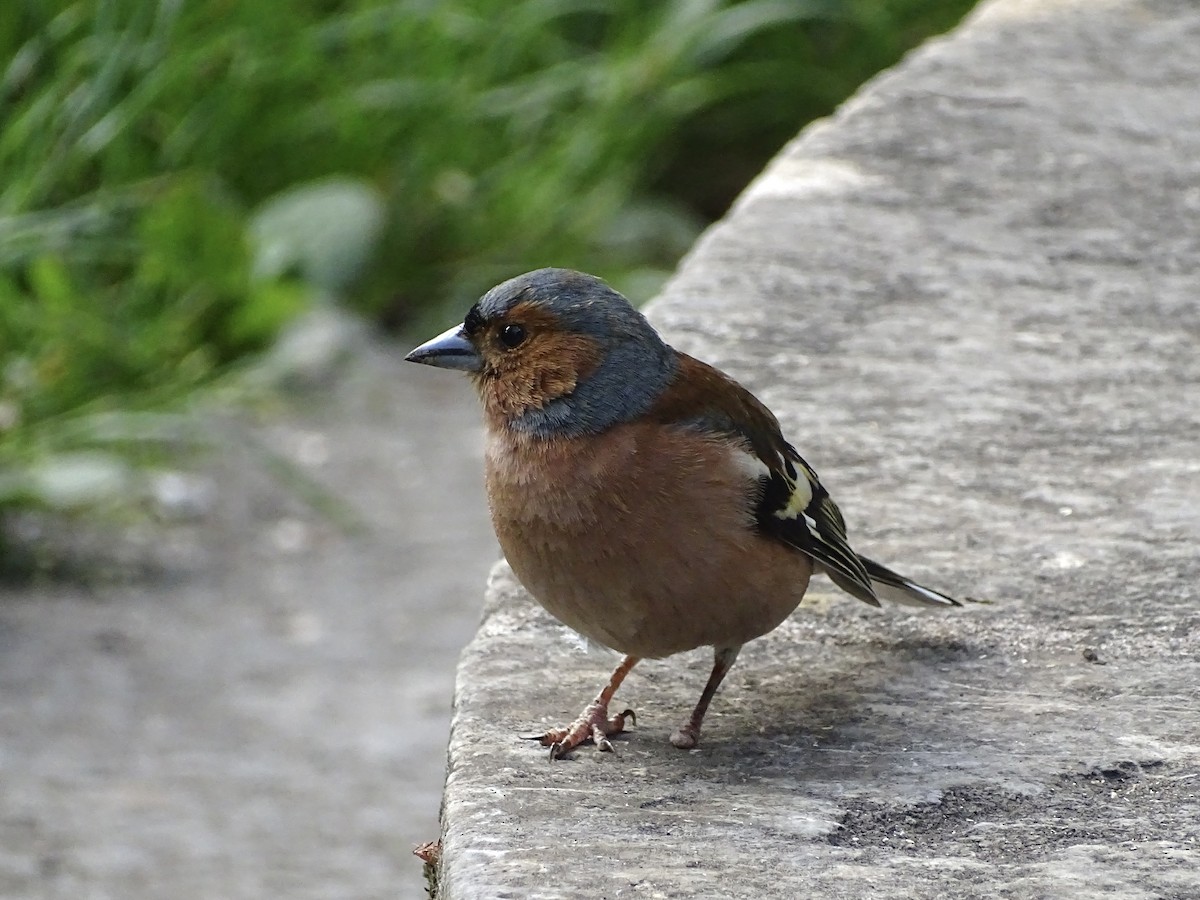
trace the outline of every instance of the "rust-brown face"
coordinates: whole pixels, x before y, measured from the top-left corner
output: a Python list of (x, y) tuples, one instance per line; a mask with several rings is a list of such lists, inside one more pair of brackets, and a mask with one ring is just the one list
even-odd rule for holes
[(552, 311), (527, 301), (517, 303), (492, 321), (469, 315), (464, 325), (464, 333), (479, 355), (482, 367), (472, 374), (488, 416), (507, 420), (534, 409), (542, 409), (551, 401), (570, 394), (599, 365), (601, 354), (598, 344), (588, 336), (567, 330)]
[(481, 396), (489, 428), (505, 427), (515, 432), (543, 438), (596, 434), (646, 413), (677, 374), (678, 356), (628, 301), (598, 278), (570, 270), (547, 268), (525, 273), (495, 286), (478, 300), (462, 323), (414, 349), (406, 357), (408, 361), (470, 373)]

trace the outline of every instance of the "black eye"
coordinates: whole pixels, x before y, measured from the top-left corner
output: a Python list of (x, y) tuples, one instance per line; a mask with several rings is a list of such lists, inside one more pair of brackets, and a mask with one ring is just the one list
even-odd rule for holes
[(501, 331), (499, 336), (502, 344), (509, 349), (513, 349), (520, 345), (526, 338), (526, 332), (523, 326), (516, 324), (507, 324)]

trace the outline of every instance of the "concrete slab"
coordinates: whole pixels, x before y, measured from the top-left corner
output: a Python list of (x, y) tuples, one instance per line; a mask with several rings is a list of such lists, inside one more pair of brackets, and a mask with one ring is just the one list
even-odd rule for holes
[(701, 749), (683, 754), (666, 743), (707, 676), (707, 651), (638, 667), (617, 697), (639, 711), (639, 725), (610, 756), (585, 751), (557, 764), (520, 736), (569, 719), (605, 680), (610, 660), (582, 653), (567, 633), (529, 600), (502, 564), (492, 574), (483, 626), (461, 660), (443, 813), (442, 898), (525, 897), (1200, 897), (1200, 54), (1200, 7), (1181, 0), (995, 0), (948, 38), (929, 44), (792, 143), (690, 255), (650, 314), (675, 344), (729, 370), (768, 402), (844, 508), (857, 547), (935, 586), (991, 602), (948, 614), (868, 610), (822, 582), (784, 627), (747, 647), (713, 707)]

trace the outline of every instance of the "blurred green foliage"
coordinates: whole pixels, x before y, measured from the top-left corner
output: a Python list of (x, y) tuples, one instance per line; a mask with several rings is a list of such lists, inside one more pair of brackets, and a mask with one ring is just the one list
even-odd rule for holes
[(828, 112), (862, 81), (931, 33), (949, 28), (973, 4), (969, 0), (323, 0), (8, 0), (0, 5), (0, 467), (45, 451), (52, 424), (81, 411), (153, 407), (202, 383), (247, 352), (263, 347), (312, 294), (300, 269), (264, 274), (249, 229), (256, 211), (283, 192), (333, 176), (352, 176), (382, 199), (381, 252), (368, 256), (343, 298), (390, 323), (462, 307), (493, 282), (528, 268), (554, 263), (594, 271), (636, 294), (671, 267), (696, 233), (806, 120)]

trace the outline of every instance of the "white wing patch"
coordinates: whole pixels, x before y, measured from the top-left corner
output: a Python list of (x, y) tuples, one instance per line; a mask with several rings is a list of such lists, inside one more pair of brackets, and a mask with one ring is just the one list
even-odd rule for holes
[(768, 466), (755, 454), (739, 448), (731, 448), (732, 459), (736, 468), (752, 480), (757, 480), (770, 477), (771, 472)]

